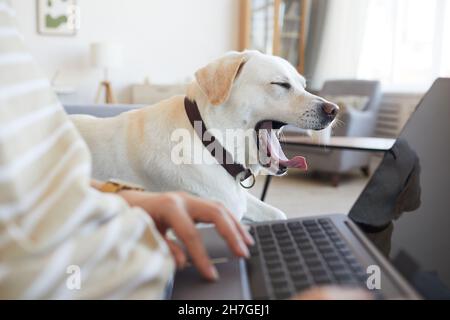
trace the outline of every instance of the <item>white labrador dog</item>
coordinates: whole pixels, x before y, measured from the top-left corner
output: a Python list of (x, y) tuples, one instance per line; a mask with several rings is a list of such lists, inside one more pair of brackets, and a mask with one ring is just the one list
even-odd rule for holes
[[(290, 63), (281, 58), (262, 54), (256, 51), (245, 51), (228, 53), (197, 71), (187, 91), (187, 99), (195, 102), (206, 128), (214, 133), (214, 137), (231, 155), (235, 162), (256, 175), (262, 171), (275, 175), (283, 175), (288, 167), (306, 168), (306, 163), (301, 156), (288, 160), (282, 151), (277, 136), (273, 133), (283, 124), (292, 124), (300, 128), (318, 130), (324, 129), (333, 121), (338, 110), (337, 106), (319, 97), (305, 91), (305, 80)], [(71, 117), (90, 148), (92, 155), (94, 178), (104, 180), (115, 178), (143, 185), (150, 191), (164, 191), (183, 190), (203, 197), (221, 202), (240, 219), (259, 221), (286, 218), (283, 212), (261, 201), (249, 193), (240, 184), (241, 175), (234, 177), (221, 166), (202, 143), (188, 118), (185, 108), (185, 96), (176, 96), (157, 104), (121, 114), (112, 118), (97, 118), (85, 115), (77, 115)], [(187, 132), (194, 146), (183, 149), (183, 157), (191, 158), (197, 152), (202, 155), (205, 163), (180, 163), (174, 160), (174, 150), (180, 147), (180, 141), (173, 138), (182, 136), (180, 132)], [(264, 133), (247, 140), (225, 139), (227, 130), (254, 130), (264, 128)], [(259, 150), (268, 156), (269, 163), (261, 161), (260, 153), (254, 150)]]

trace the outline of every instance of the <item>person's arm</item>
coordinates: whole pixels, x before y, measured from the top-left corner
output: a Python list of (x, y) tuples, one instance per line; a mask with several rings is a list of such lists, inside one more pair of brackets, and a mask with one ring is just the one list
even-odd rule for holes
[(101, 186), (105, 183), (98, 180), (92, 179), (91, 180), (91, 187), (92, 187), (100, 191), (101, 190)]
[(205, 277), (210, 280), (215, 280), (218, 276), (217, 271), (210, 260), (195, 224), (199, 222), (211, 223), (214, 224), (218, 232), (224, 239), (234, 254), (243, 257), (249, 257), (249, 252), (247, 246), (253, 244), (253, 239), (247, 231), (234, 216), (222, 204), (206, 200), (196, 197), (184, 192), (152, 193), (129, 190), (125, 190), (118, 193), (132, 206), (137, 206), (143, 208), (153, 219), (158, 229), (165, 238), (173, 254), (178, 266), (183, 266), (186, 261), (186, 257), (182, 249), (173, 241), (167, 238), (166, 233), (171, 228), (179, 240), (183, 242), (192, 260), (192, 262)]
[[(179, 268), (184, 266), (187, 260), (186, 256), (181, 248), (172, 240), (167, 237), (167, 231), (171, 228), (179, 240), (183, 242), (195, 266), (208, 280), (216, 280), (218, 276), (217, 271), (211, 262), (204, 247), (197, 229), (194, 223), (203, 222), (214, 224), (218, 232), (225, 240), (235, 255), (243, 257), (249, 257), (247, 246), (254, 243), (251, 236), (235, 217), (222, 204), (206, 200), (181, 192), (154, 193), (131, 190), (123, 190), (116, 193), (127, 201), (129, 205), (142, 208), (150, 215), (158, 229), (166, 241)], [(102, 189), (103, 183), (92, 179), (91, 186), (98, 190)]]

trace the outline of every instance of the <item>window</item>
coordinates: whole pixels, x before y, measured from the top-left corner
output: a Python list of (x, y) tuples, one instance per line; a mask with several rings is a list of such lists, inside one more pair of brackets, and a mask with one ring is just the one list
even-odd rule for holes
[(364, 37), (361, 54), (358, 64), (358, 77), (380, 79), (387, 90), (425, 91), (435, 78), (441, 76), (450, 76), (450, 1), (442, 0), (368, 0), (367, 18), (364, 28)]

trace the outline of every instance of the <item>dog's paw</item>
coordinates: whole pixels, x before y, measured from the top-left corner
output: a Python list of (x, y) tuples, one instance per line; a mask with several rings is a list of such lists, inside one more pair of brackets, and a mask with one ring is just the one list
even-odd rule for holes
[(278, 209), (274, 208), (276, 209), (274, 210), (267, 215), (268, 217), (267, 221), (268, 220), (283, 220), (287, 219), (287, 218), (286, 214), (282, 211)]
[(275, 220), (283, 220), (287, 219), (285, 213), (278, 209), (272, 207), (270, 208), (265, 208), (261, 210), (258, 210), (258, 212), (248, 212), (244, 215), (243, 220), (249, 222), (247, 221), (256, 222), (261, 222)]

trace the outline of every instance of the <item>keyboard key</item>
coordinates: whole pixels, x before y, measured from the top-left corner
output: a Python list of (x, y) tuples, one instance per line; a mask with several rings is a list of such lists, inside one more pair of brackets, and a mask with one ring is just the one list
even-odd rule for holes
[(336, 247), (341, 250), (344, 249), (348, 248), (347, 247), (347, 245), (345, 243), (341, 242), (335, 242), (335, 247)]
[(305, 228), (304, 227), (304, 226), (299, 223), (297, 223), (299, 224), (294, 227), (290, 227), (288, 223), (288, 227), (291, 233), (300, 232), (306, 232)]
[(308, 276), (303, 272), (295, 272), (291, 274), (291, 277), (295, 284), (296, 283), (308, 283)]
[(276, 246), (271, 244), (272, 245), (264, 245), (260, 246), (263, 248), (261, 249), (265, 251), (263, 252), (277, 252), (277, 248)]
[(327, 240), (317, 240), (316, 242), (315, 240), (316, 245), (321, 246), (327, 246), (331, 243)]
[(364, 272), (364, 270), (360, 263), (355, 260), (348, 263), (348, 264), (351, 269), (355, 272)]
[(327, 276), (327, 271), (326, 273), (325, 269), (321, 268), (317, 268), (317, 269), (314, 268), (310, 270), (310, 272), (313, 277), (313, 278), (318, 277), (322, 277)]
[(287, 240), (291, 241), (290, 235), (287, 233), (277, 233), (276, 232), (275, 237), (278, 241), (283, 240)]
[(341, 270), (346, 269), (346, 267), (343, 263), (338, 260), (339, 261), (332, 261), (328, 262), (328, 266), (333, 270)]
[(289, 246), (293, 243), (292, 242), (289, 238), (289, 240), (285, 239), (287, 240), (278, 241), (278, 243), (280, 247)]
[(284, 280), (286, 275), (285, 276), (285, 271), (284, 273), (283, 269), (279, 269), (275, 270), (269, 270), (269, 274), (271, 278), (271, 279), (280, 280)]
[(288, 298), (293, 294), (289, 291), (291, 290), (285, 289), (283, 288), (282, 290), (281, 288), (279, 289), (274, 290), (274, 294), (276, 299), (286, 299)]
[(268, 253), (265, 252), (264, 255), (264, 259), (267, 261), (275, 261), (279, 260), (279, 256), (278, 254)]
[(267, 260), (266, 265), (268, 268), (269, 269), (277, 269), (282, 268), (282, 263), (279, 261), (268, 261)]
[(275, 233), (275, 237), (277, 240), (288, 239), (290, 240), (291, 238), (288, 232), (286, 231), (287, 232), (279, 233)]
[(295, 248), (291, 247), (283, 247), (280, 249), (283, 255), (297, 254), (296, 253), (296, 252)]
[(323, 276), (314, 277), (313, 280), (316, 284), (324, 285), (322, 284), (328, 284), (332, 283), (332, 279), (327, 275)]
[(279, 246), (281, 251), (284, 252), (284, 251), (289, 252), (297, 252), (295, 245), (291, 242), (289, 245), (281, 246)]
[(323, 258), (328, 262), (329, 261), (334, 261), (339, 260), (338, 254), (337, 256), (336, 254), (332, 252), (328, 252), (323, 254)]
[(277, 224), (273, 224), (272, 226), (272, 230), (276, 233), (285, 232), (287, 230), (285, 224), (281, 223)]
[(295, 243), (290, 239), (285, 239), (278, 241), (277, 244), (280, 249), (291, 249), (295, 250)]
[(306, 259), (311, 259), (318, 258), (318, 256), (316, 252), (312, 251), (305, 251), (307, 252), (302, 252), (302, 256)]
[(318, 219), (318, 222), (322, 225), (330, 225), (332, 224), (331, 219), (327, 218), (320, 218), (322, 219)]
[(311, 235), (311, 236), (314, 242), (315, 241), (327, 241), (327, 242), (329, 241), (325, 235), (321, 234), (315, 234)]
[(308, 227), (308, 233), (309, 231), (310, 235), (314, 235), (318, 234), (322, 235), (326, 234), (318, 227)]
[(309, 233), (321, 232), (321, 229), (319, 227), (313, 226), (307, 226), (306, 228)]
[(294, 262), (299, 262), (300, 260), (300, 258), (296, 255), (285, 255), (284, 258), (287, 263)]
[(363, 274), (355, 274), (355, 276), (358, 280), (363, 286), (366, 286), (367, 278), (368, 280), (368, 275), (365, 273), (361, 273)]
[(328, 239), (328, 237), (322, 232), (312, 232), (308, 235), (310, 235), (312, 239), (316, 240), (317, 239)]
[(301, 248), (303, 247), (312, 247), (311, 241), (306, 237), (295, 237), (295, 241), (297, 241), (297, 243), (298, 247), (302, 250), (306, 250)]
[(293, 222), (288, 222), (287, 225), (290, 230), (299, 229), (303, 229), (302, 224), (298, 221), (291, 221)]
[(283, 289), (288, 287), (288, 283), (286, 279), (271, 279), (271, 283), (274, 289)]
[(328, 228), (324, 228), (325, 230), (325, 231), (329, 237), (334, 236), (338, 236), (338, 233), (336, 231), (327, 229)]
[(308, 283), (298, 282), (300, 283), (294, 283), (294, 286), (298, 293), (299, 292), (307, 289), (312, 286)]
[(322, 265), (321, 261), (318, 259), (305, 259), (305, 263), (311, 268), (311, 267), (320, 266)]
[(297, 240), (295, 241), (300, 241), (296, 239), (304, 238), (308, 239), (309, 238), (306, 232), (299, 232), (297, 233), (292, 233), (292, 236)]
[(275, 245), (275, 241), (272, 239), (261, 239), (261, 241), (260, 242), (262, 246), (266, 246)]
[(254, 246), (250, 246), (249, 249), (250, 256), (259, 256), (259, 254), (260, 250), (258, 249), (257, 245), (252, 245)]
[(318, 246), (318, 248), (322, 254), (329, 253), (333, 253), (335, 249), (330, 246)]
[(256, 228), (257, 230), (258, 235), (260, 236), (267, 235), (271, 235), (272, 231), (271, 233), (271, 228), (267, 225), (261, 225)]
[(312, 220), (304, 220), (303, 223), (304, 226), (317, 226), (317, 225), (316, 221)]
[(354, 257), (353, 253), (347, 248), (343, 249), (339, 249), (340, 252), (342, 256), (346, 258), (350, 258)]
[(294, 238), (297, 243), (299, 246), (303, 244), (305, 245), (308, 244), (309, 246), (310, 241), (308, 237), (304, 236), (296, 237), (298, 236), (294, 235)]
[(272, 239), (273, 237), (272, 233), (264, 233), (260, 235), (258, 235), (259, 240), (260, 239)]
[(349, 274), (344, 274), (342, 275), (336, 275), (335, 277), (339, 283), (344, 284), (349, 282), (352, 281), (352, 276)]
[(304, 269), (303, 265), (298, 261), (287, 262), (287, 267), (289, 271), (291, 274), (297, 271), (303, 271)]

